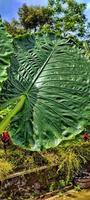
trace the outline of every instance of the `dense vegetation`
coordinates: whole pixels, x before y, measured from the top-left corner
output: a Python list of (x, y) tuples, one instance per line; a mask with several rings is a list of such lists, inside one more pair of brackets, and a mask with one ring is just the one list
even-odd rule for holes
[(85, 142), (82, 133), (88, 129), (88, 134), (90, 131), (90, 57), (89, 24), (84, 13), (86, 5), (81, 3), (80, 4), (73, 0), (65, 0), (59, 1), (49, 0), (47, 7), (32, 7), (24, 4), (18, 11), (19, 19), (18, 21), (14, 19), (11, 23), (7, 22), (3, 22), (0, 18), (0, 135), (4, 130), (8, 130), (11, 139), (11, 143), (7, 152), (2, 149), (2, 142), (0, 142), (0, 180), (3, 180), (8, 174), (16, 172), (20, 170), (32, 169), (36, 167), (45, 165), (49, 166), (54, 164), (58, 165), (57, 176), (62, 178), (62, 183), (61, 180), (50, 185), (49, 191), (63, 187), (72, 181), (74, 177), (80, 174), (83, 168), (90, 160), (90, 141)]
[(46, 33), (51, 35), (52, 34), (57, 36), (58, 37), (64, 37), (62, 38), (68, 37), (72, 37), (76, 39), (76, 38), (80, 37), (80, 38), (89, 36), (87, 29), (88, 27), (89, 29), (89, 24), (85, 15), (86, 4), (82, 3), (79, 3), (74, 0), (60, 0), (62, 1), (56, 0), (49, 0), (48, 3), (47, 7), (40, 7), (34, 6), (36, 7), (28, 6), (25, 4), (19, 9), (18, 13), (19, 19), (17, 20), (14, 19), (10, 22), (12, 23), (6, 22), (5, 21), (6, 28), (9, 32), (10, 33), (14, 36), (27, 33), (32, 34), (36, 32), (36, 34), (41, 34)]

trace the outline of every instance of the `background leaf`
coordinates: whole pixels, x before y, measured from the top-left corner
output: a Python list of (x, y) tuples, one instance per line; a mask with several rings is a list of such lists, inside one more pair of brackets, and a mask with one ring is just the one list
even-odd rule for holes
[(1, 92), (2, 84), (7, 78), (7, 70), (10, 66), (10, 58), (12, 54), (13, 49), (12, 46), (12, 39), (10, 35), (6, 32), (2, 22), (0, 18), (0, 90)]

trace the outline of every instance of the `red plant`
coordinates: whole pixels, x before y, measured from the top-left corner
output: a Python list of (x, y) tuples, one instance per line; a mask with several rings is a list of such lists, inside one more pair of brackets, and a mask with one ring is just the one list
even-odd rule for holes
[(88, 141), (90, 138), (89, 134), (86, 132), (83, 134), (83, 139), (86, 141)]
[(10, 138), (8, 131), (4, 131), (2, 134), (2, 138), (1, 138), (4, 143), (5, 143), (9, 142)]

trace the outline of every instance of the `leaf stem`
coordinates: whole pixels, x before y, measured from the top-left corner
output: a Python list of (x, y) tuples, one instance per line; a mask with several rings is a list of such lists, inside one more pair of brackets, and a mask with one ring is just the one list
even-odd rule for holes
[(2, 121), (0, 124), (0, 133), (2, 133), (7, 127), (10, 123), (12, 118), (21, 110), (24, 104), (26, 97), (27, 96), (23, 95), (19, 97), (19, 101), (13, 109), (11, 110), (10, 111), (7, 115)]

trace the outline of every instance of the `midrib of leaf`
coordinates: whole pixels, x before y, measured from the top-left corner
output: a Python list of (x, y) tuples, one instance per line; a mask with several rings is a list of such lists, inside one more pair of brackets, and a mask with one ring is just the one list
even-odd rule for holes
[(53, 48), (50, 54), (42, 66), (40, 70), (38, 70), (38, 71), (32, 82), (27, 89), (26, 93), (27, 95), (30, 90), (34, 85), (41, 74), (45, 68), (47, 64), (52, 56), (57, 46), (57, 43), (56, 43)]
[(12, 118), (21, 110), (23, 106), (27, 95), (29, 91), (33, 86), (44, 69), (50, 59), (54, 52), (57, 45), (57, 43), (52, 50), (50, 54), (44, 63), (41, 68), (36, 75), (31, 84), (28, 88), (26, 92), (25, 91), (25, 95), (24, 93), (23, 95), (19, 97), (19, 100), (15, 107), (12, 109), (2, 121), (0, 124), (0, 132), (2, 133), (8, 126), (11, 122)]

